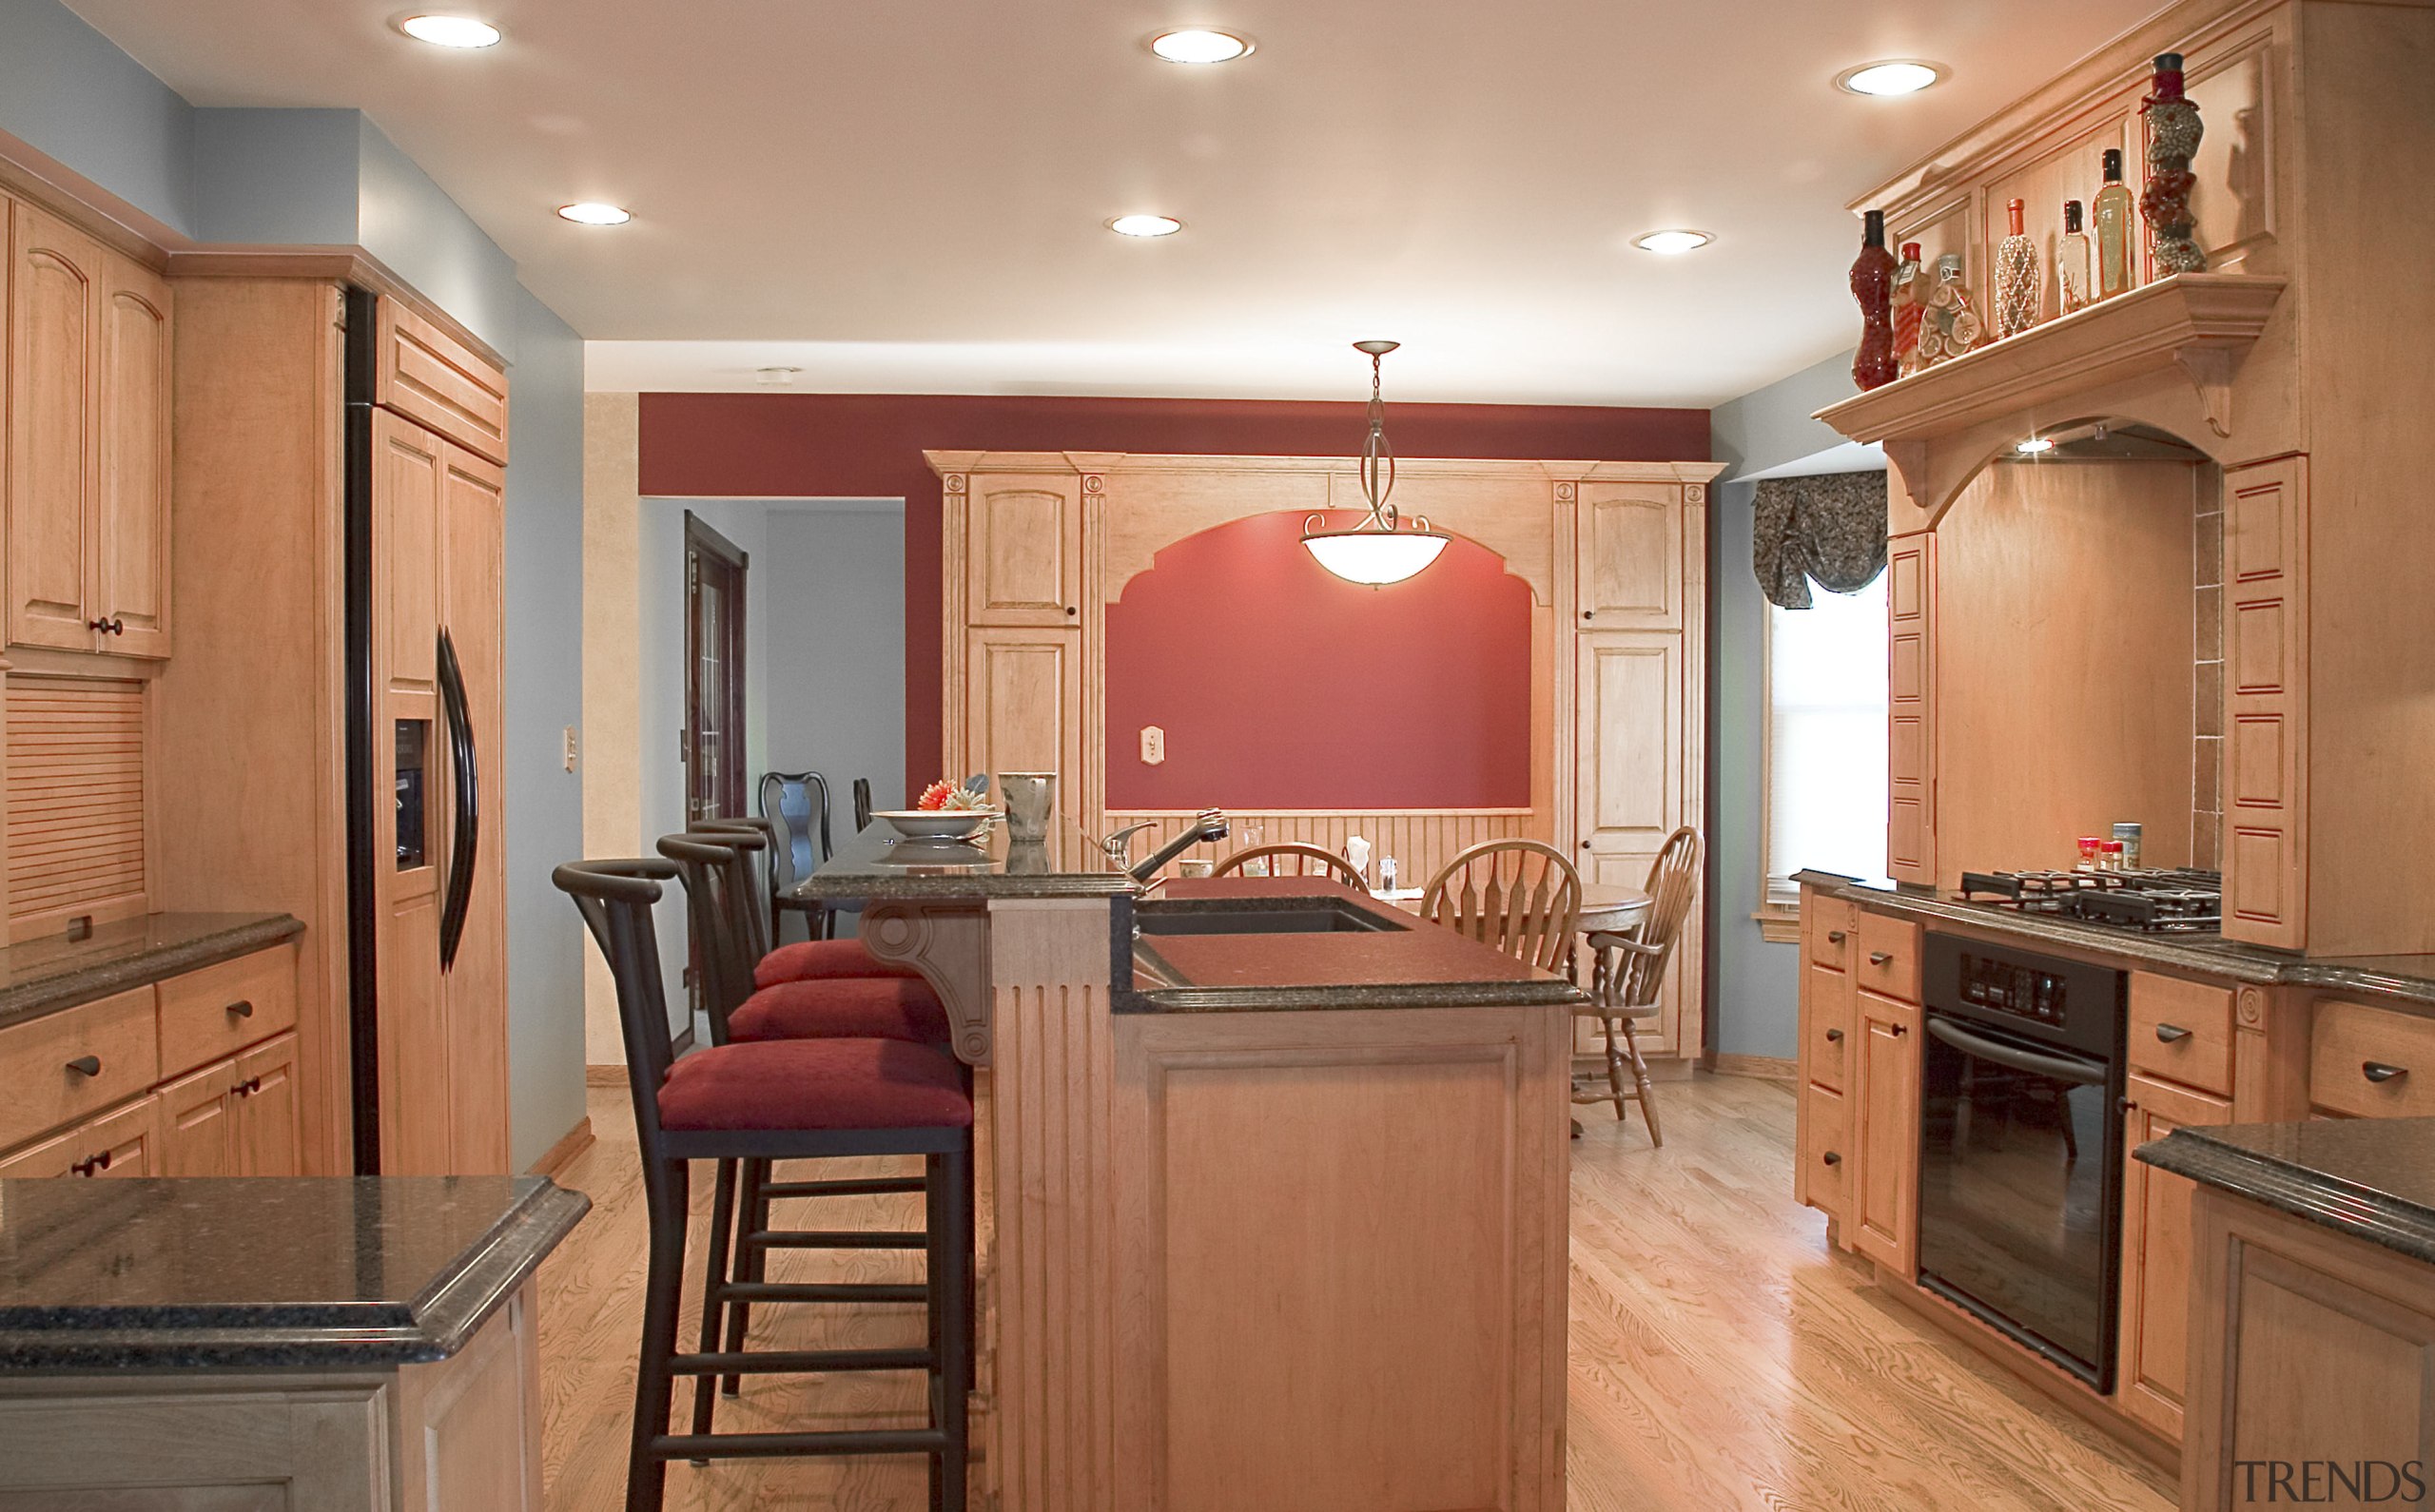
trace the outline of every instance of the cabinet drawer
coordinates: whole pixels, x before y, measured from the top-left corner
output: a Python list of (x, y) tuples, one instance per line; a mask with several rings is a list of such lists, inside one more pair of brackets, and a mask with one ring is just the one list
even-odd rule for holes
[(2230, 989), (2136, 971), (2130, 981), (2128, 1055), (2132, 1069), (2226, 1096), (2231, 1095), (2233, 1065), (2233, 996)]
[(1858, 914), (1852, 973), (1859, 985), (1908, 1003), (1919, 1001), (1919, 929), (1909, 921), (1861, 910)]
[(2319, 1000), (2314, 1011), (2309, 1082), (2311, 1102), (2328, 1111), (2364, 1117), (2412, 1117), (2435, 1115), (2435, 1019), (2382, 1008), (2336, 1000)]
[(174, 1077), (294, 1027), (297, 1017), (294, 946), (282, 945), (165, 980), (158, 985), (162, 1075)]
[(1843, 1095), (1813, 1084), (1802, 1089), (1808, 1114), (1806, 1145), (1802, 1152), (1807, 1180), (1806, 1191), (1809, 1204), (1841, 1223), (1847, 1212), (1848, 1173), (1851, 1169), (1847, 1107)]
[(1802, 1032), (1806, 1036), (1807, 1076), (1812, 1083), (1840, 1092), (1845, 1088), (1847, 1060), (1853, 1024), (1853, 1004), (1849, 979), (1843, 973), (1813, 965), (1808, 969), (1807, 993), (1802, 1015)]
[(1807, 895), (1802, 905), (1802, 930), (1805, 960), (1809, 965), (1840, 970), (1847, 968), (1859, 910), (1848, 901), (1826, 898), (1812, 892)]
[(160, 1077), (153, 988), (149, 985), (0, 1030), (0, 1148), (70, 1123), (148, 1090)]
[(138, 1177), (166, 1175), (159, 1154), (159, 1097), (151, 1095), (53, 1135), (9, 1155), (0, 1156), (0, 1180), (79, 1176)]

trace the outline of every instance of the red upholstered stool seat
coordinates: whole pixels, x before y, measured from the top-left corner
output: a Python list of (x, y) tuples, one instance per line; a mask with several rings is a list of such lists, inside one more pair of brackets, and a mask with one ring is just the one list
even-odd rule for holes
[(857, 939), (803, 941), (783, 945), (764, 956), (754, 968), (755, 986), (765, 988), (789, 981), (863, 978), (919, 979), (914, 968), (881, 961)]
[(735, 1043), (826, 1038), (874, 1038), (943, 1046), (951, 1041), (951, 1030), (942, 1002), (925, 981), (894, 978), (845, 979), (783, 982), (758, 991), (728, 1015), (728, 1038)]
[(871, 1130), (970, 1127), (975, 1117), (960, 1064), (939, 1051), (900, 1040), (829, 1038), (718, 1046), (691, 1054), (674, 1062), (657, 1093), (660, 1126), (669, 1132)]

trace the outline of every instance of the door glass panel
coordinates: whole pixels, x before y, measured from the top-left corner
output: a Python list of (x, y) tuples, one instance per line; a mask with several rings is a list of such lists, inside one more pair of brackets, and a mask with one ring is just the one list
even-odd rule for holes
[(398, 720), (395, 728), (396, 761), (396, 869), (403, 872), (425, 865), (426, 851), (425, 757), (430, 742), (430, 722), (421, 720)]

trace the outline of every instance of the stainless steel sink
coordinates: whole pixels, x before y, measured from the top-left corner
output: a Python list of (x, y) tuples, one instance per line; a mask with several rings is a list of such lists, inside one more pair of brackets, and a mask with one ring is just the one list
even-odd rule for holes
[(1361, 933), (1393, 931), (1408, 927), (1344, 901), (1325, 898), (1281, 898), (1270, 900), (1148, 901), (1136, 905), (1136, 931), (1145, 937), (1175, 936)]

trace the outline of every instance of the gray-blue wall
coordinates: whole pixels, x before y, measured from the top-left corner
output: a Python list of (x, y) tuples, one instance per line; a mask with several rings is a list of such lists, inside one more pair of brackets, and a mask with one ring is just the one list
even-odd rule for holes
[(360, 110), (195, 108), (56, 0), (0, 0), (0, 152), (49, 161), (122, 204), (117, 211), (153, 234), (207, 244), (360, 246), (493, 345), (510, 363), (514, 437), (507, 490), (505, 799), (507, 818), (511, 1113), (515, 1159), (527, 1165), (571, 1129), (584, 1113), (581, 924), (547, 878), (552, 865), (581, 853), (579, 777), (563, 770), (562, 730), (580, 724), (582, 345), (578, 336), (519, 283), (511, 259)]
[(1765, 942), (1755, 918), (1763, 888), (1764, 603), (1751, 567), (1752, 510), (1757, 475), (1790, 470), (1825, 458), (1848, 466), (1855, 449), (1810, 414), (1855, 393), (1847, 352), (1711, 411), (1712, 459), (1730, 464), (1711, 492), (1709, 578), (1717, 602), (1717, 630), (1710, 670), (1717, 817), (1714, 835), (1716, 1044), (1722, 1054), (1790, 1058), (1797, 1054), (1798, 946)]

